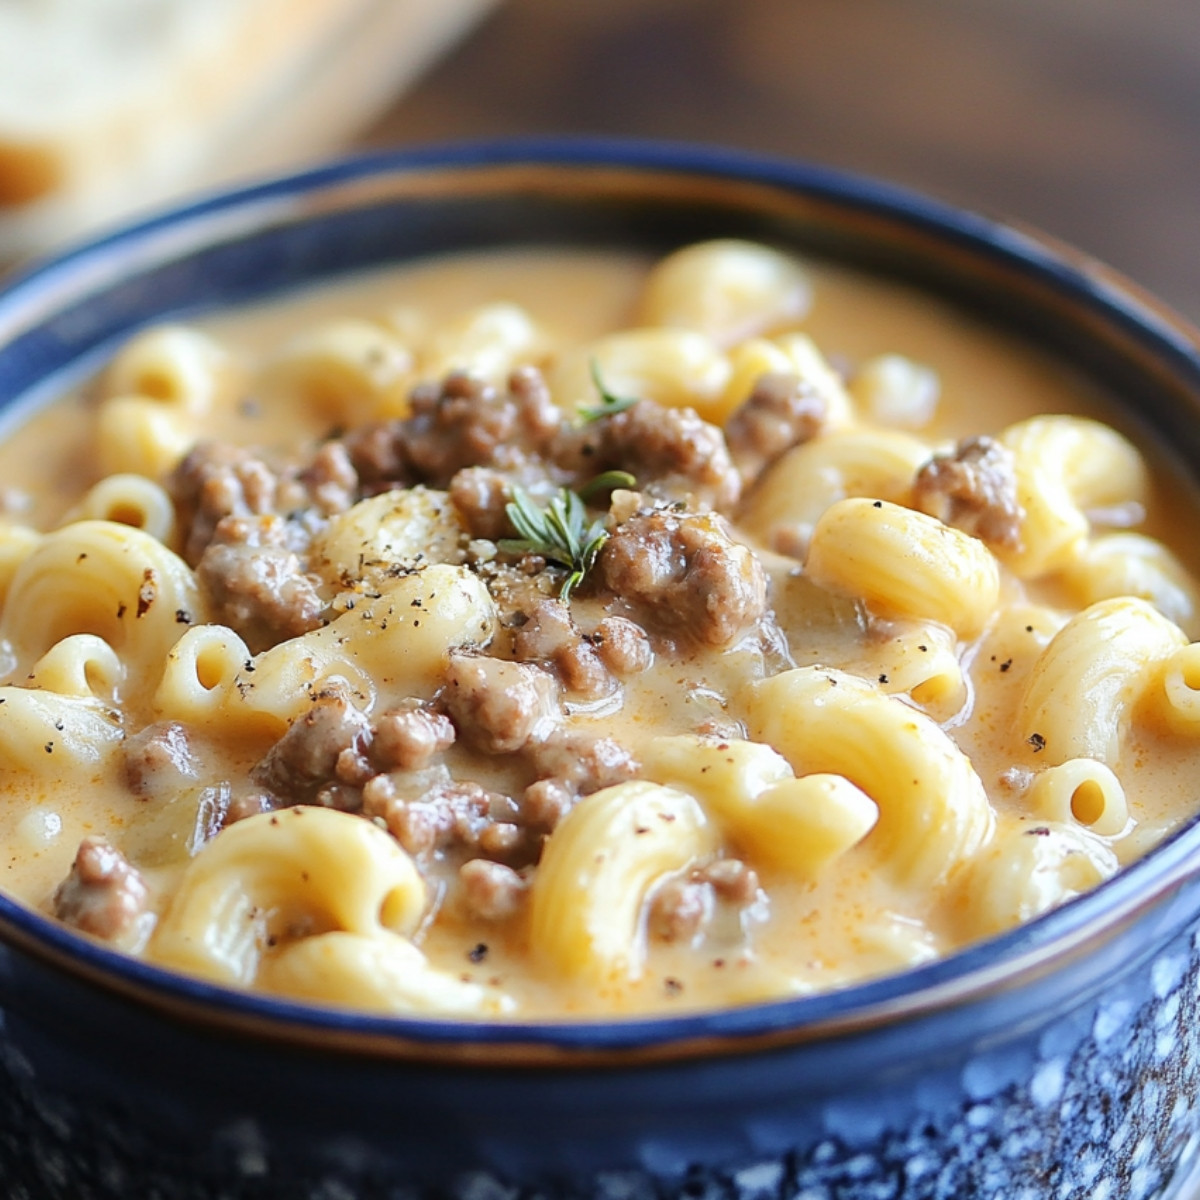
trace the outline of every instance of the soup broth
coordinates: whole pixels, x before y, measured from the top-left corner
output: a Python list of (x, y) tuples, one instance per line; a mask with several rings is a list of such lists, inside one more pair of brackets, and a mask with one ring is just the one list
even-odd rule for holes
[(0, 543), (1, 886), (14, 897), (126, 952), (215, 982), (378, 1012), (546, 1020), (714, 1008), (826, 990), (914, 966), (1026, 921), (1102, 882), (1196, 812), (1200, 686), (1195, 577), (1185, 530), (1198, 512), (1190, 491), (1091, 384), (1013, 339), (908, 289), (742, 242), (712, 242), (655, 261), (632, 255), (521, 249), (423, 262), (261, 307), (138, 333), (95, 381), (25, 423), (0, 448), (6, 512)]

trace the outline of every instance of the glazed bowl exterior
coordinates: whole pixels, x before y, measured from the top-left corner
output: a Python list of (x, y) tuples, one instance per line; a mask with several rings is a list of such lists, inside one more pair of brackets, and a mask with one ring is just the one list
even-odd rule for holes
[[(586, 1024), (493, 1025), (369, 1017), (225, 991), (126, 959), (0, 897), (0, 1175), (9, 1198), (158, 1197), (515, 1200), (520, 1197), (926, 1200), (977, 1197), (1139, 1200), (1188, 1195), (1200, 1150), (1200, 826), (1193, 824), (1100, 889), (1013, 933), (914, 971), (829, 994), (712, 1014)], [(1020, 333), (1104, 385), (1200, 476), (1200, 349), (1187, 325), (1098, 264), (1030, 233), (862, 179), (705, 148), (599, 141), (462, 145), (344, 162), (166, 214), (29, 270), (0, 293), (0, 401), (13, 413), (53, 394), (139, 326), (165, 318), (256, 300), (362, 269), (447, 251), (517, 244), (667, 248), (710, 236), (748, 236), (913, 283)]]

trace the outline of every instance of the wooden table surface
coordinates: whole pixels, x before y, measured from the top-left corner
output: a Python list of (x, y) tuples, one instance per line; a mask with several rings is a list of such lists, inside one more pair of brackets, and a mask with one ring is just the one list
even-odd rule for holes
[(492, 135), (586, 132), (716, 142), (884, 177), (969, 207), (1035, 225), (1105, 260), (1200, 322), (1200, 0), (506, 0), (362, 139), (370, 147)]

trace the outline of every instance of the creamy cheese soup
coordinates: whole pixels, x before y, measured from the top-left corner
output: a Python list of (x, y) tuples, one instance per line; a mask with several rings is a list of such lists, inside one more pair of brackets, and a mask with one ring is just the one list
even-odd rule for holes
[(1195, 812), (1200, 704), (1195, 581), (1182, 544), (1196, 504), (1082, 380), (1018, 343), (913, 292), (742, 241), (690, 246), (663, 259), (558, 250), (485, 253), (431, 261), (195, 324), (168, 324), (137, 333), (93, 382), (13, 432), (0, 452), (5, 507), (0, 546), (0, 840), (6, 893), (130, 955), (218, 983), (377, 1012), (550, 1019), (714, 1008), (829, 989), (922, 963), (1027, 920), (1099, 884)]

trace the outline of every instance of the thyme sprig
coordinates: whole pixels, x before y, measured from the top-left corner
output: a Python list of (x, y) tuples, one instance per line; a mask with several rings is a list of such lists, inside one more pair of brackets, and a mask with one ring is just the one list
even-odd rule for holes
[(541, 508), (523, 487), (514, 484), (511, 489), (512, 499), (506, 506), (506, 513), (520, 537), (498, 541), (499, 549), (510, 553), (537, 554), (569, 571), (560, 590), (560, 599), (565, 602), (591, 569), (609, 535), (604, 516), (589, 522), (585, 499), (606, 488), (627, 487), (634, 485), (634, 477), (623, 471), (609, 471), (592, 479), (577, 492), (562, 488)]
[(636, 478), (628, 472), (620, 470), (609, 470), (595, 476), (578, 488), (577, 494), (583, 501), (589, 501), (592, 497), (605, 490), (609, 491), (620, 488), (630, 489), (636, 486)]
[(600, 404), (592, 406), (581, 406), (579, 411), (585, 422), (589, 422), (627, 410), (638, 403), (638, 398), (619, 396), (609, 391), (602, 378), (597, 360), (593, 357), (588, 365), (592, 381), (600, 397)]

